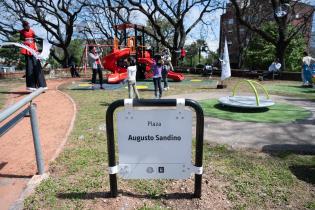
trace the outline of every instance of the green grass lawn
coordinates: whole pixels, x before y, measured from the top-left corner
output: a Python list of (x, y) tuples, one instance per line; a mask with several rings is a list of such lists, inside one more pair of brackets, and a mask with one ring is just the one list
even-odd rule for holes
[(293, 83), (289, 83), (287, 84), (272, 84), (266, 85), (267, 90), (272, 94), (285, 95), (291, 96), (295, 96), (310, 99), (315, 99), (315, 88), (306, 88), (301, 86), (301, 84)]
[[(76, 102), (78, 111), (74, 129), (62, 153), (50, 167), (50, 178), (42, 182), (33, 195), (26, 199), (24, 209), (108, 209), (113, 206), (117, 208), (122, 206), (127, 209), (134, 209), (128, 202), (133, 204), (136, 209), (190, 209), (212, 209), (212, 203), (206, 203), (207, 199), (214, 193), (221, 193), (230, 202), (233, 209), (304, 209), (315, 209), (315, 183), (314, 174), (315, 160), (313, 156), (290, 154), (289, 153), (273, 155), (262, 153), (229, 150), (223, 145), (213, 146), (205, 145), (204, 158), (203, 199), (186, 199), (180, 194), (175, 198), (166, 199), (168, 194), (183, 192), (187, 189), (188, 193), (193, 191), (193, 179), (176, 181), (126, 181), (119, 179), (118, 185), (121, 192), (130, 193), (116, 201), (107, 197), (109, 189), (106, 137), (104, 128), (105, 124), (105, 112), (109, 104), (117, 99), (127, 97), (127, 90), (123, 88), (111, 91), (70, 90), (66, 85), (61, 89), (68, 93)], [(186, 83), (171, 83), (171, 90), (165, 95), (196, 92), (200, 91), (200, 87)], [(140, 91), (141, 98), (153, 98), (153, 91)], [(218, 91), (216, 90), (201, 90), (205, 91)]]
[[(0, 94), (0, 109), (2, 109), (4, 105), (5, 101), (5, 94)], [(1, 87), (0, 85), (0, 92), (6, 92), (7, 91), (5, 87)]]
[(254, 122), (275, 123), (281, 123), (292, 122), (300, 119), (304, 119), (310, 116), (311, 112), (301, 107), (289, 104), (281, 103), (276, 103), (275, 105), (268, 108), (256, 109), (245, 109), (223, 106), (215, 99), (211, 100), (207, 100), (199, 101), (202, 107), (206, 116), (214, 117), (227, 120), (242, 121)]
[(6, 98), (10, 93), (9, 91), (19, 86), (24, 84), (22, 80), (18, 79), (0, 79), (0, 109), (4, 107), (5, 102)]

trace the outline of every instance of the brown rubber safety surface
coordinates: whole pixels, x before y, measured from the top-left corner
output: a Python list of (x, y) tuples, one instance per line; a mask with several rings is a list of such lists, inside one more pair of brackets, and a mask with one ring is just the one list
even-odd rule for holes
[[(2, 136), (0, 142), (0, 210), (7, 209), (18, 199), (21, 193), (26, 186), (27, 182), (37, 173), (37, 169), (32, 135), (30, 123), (30, 118), (26, 117), (21, 121), (7, 133)], [(72, 125), (75, 114), (75, 106), (71, 99), (57, 89), (60, 84), (65, 83), (65, 80), (49, 80), (48, 83), (48, 90), (33, 101), (37, 104), (37, 111), (39, 126), (40, 139), (42, 147), (42, 151), (45, 162), (45, 168), (47, 172), (49, 162), (57, 156), (64, 144), (67, 136)], [(10, 93), (5, 107), (7, 107), (26, 96), (25, 86), (18, 88)]]

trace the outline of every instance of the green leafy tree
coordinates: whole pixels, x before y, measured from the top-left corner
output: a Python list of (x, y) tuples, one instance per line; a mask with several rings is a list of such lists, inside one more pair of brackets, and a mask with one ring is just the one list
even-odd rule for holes
[[(289, 50), (289, 46), (292, 40), (296, 39), (300, 33), (306, 33), (309, 29), (309, 23), (312, 21), (314, 12), (314, 7), (310, 6), (308, 7), (304, 7), (307, 1), (297, 0), (272, 0), (268, 1), (262, 0), (257, 0), (253, 1), (247, 0), (230, 0), (233, 6), (236, 18), (239, 23), (262, 38), (267, 42), (275, 46), (275, 57), (279, 58), (281, 64), (284, 70), (287, 70), (285, 58)], [(267, 21), (273, 21), (276, 25), (277, 36), (272, 36), (268, 30), (263, 30), (263, 24)], [(295, 27), (290, 27), (293, 22)], [(282, 13), (280, 13), (280, 8), (282, 9)]]
[[(205, 46), (207, 45), (205, 40), (201, 39), (199, 39), (189, 45), (185, 46), (186, 52), (187, 50), (186, 58), (182, 64), (180, 65), (189, 66), (194, 66), (198, 64), (199, 62), (199, 50), (201, 50), (203, 52), (207, 51), (206, 50)], [(204, 63), (209, 62), (208, 60), (209, 56), (203, 57), (201, 53), (200, 58), (200, 63)]]
[[(267, 41), (259, 36), (255, 36), (250, 43), (248, 48), (245, 54), (245, 66), (246, 66), (252, 69), (267, 69), (268, 67), (273, 61), (275, 59), (276, 49), (275, 45)], [(302, 34), (297, 34), (292, 40), (288, 46), (284, 57), (286, 61), (286, 71), (300, 71), (301, 60), (304, 51), (306, 47), (305, 40)], [(272, 22), (268, 22), (270, 23), (265, 23), (262, 27), (264, 31), (269, 31), (269, 35), (273, 37), (277, 37), (277, 32), (276, 25)], [(290, 29), (292, 26), (287, 27)]]
[[(18, 68), (16, 69), (23, 69), (25, 64), (25, 60), (23, 55), (21, 54), (20, 53), (20, 48), (9, 46), (11, 47), (6, 47), (0, 48), (0, 58), (6, 59), (5, 60), (4, 64), (9, 66), (14, 65)], [(19, 42), (19, 35), (17, 34), (14, 35), (9, 37), (9, 41), (15, 42)]]
[(83, 40), (79, 39), (75, 39), (73, 40), (72, 40), (68, 48), (69, 54), (73, 56), (74, 56), (75, 63), (78, 65), (80, 63), (84, 48), (84, 44)]

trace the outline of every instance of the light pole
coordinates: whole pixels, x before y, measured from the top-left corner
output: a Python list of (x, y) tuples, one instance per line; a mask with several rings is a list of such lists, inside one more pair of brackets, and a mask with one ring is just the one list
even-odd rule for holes
[(201, 61), (201, 52), (208, 52), (209, 50), (208, 46), (206, 45), (208, 44), (203, 44), (201, 47), (200, 45), (198, 49), (199, 53), (199, 65)]

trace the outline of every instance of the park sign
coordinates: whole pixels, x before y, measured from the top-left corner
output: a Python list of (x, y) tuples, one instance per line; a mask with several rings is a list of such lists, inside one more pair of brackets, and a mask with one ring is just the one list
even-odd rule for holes
[(192, 114), (191, 110), (179, 109), (163, 109), (143, 110), (125, 109), (117, 113), (118, 139), (119, 169), (119, 174), (122, 178), (129, 179), (153, 179), (157, 178), (178, 179), (185, 179), (190, 177), (192, 165), (191, 163), (192, 127)]
[[(201, 198), (202, 177), (203, 169), (202, 165), (203, 153), (204, 117), (202, 108), (196, 101), (189, 99), (120, 99), (110, 104), (106, 112), (106, 127), (109, 174), (110, 194), (113, 198), (118, 196), (118, 189), (117, 174), (126, 179), (184, 179), (189, 178), (192, 173), (194, 173), (194, 197)], [(196, 137), (194, 164), (192, 164), (192, 109), (195, 113), (195, 122), (196, 120), (195, 133)], [(115, 135), (114, 117), (117, 117), (117, 135)], [(118, 154), (115, 153), (116, 147), (115, 138), (117, 138), (118, 146)], [(116, 114), (115, 116), (115, 111), (120, 107), (125, 107)], [(116, 163), (116, 154), (120, 163)]]

